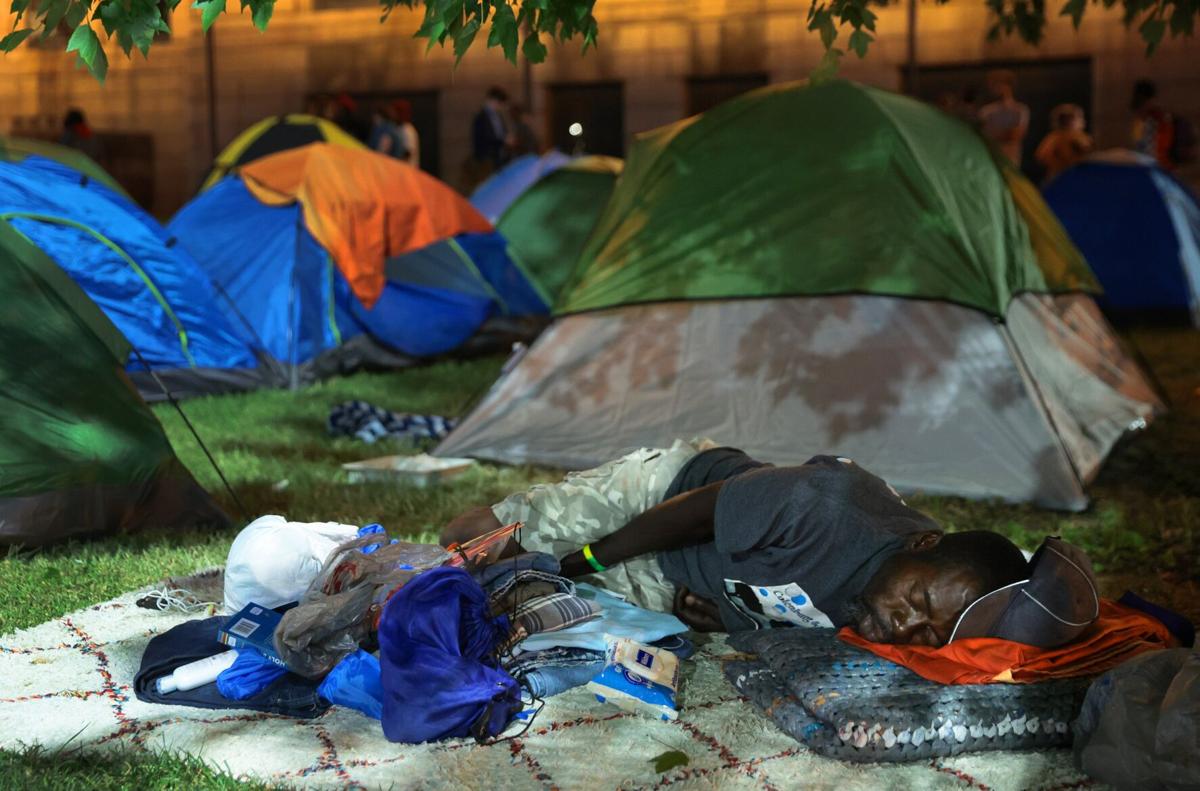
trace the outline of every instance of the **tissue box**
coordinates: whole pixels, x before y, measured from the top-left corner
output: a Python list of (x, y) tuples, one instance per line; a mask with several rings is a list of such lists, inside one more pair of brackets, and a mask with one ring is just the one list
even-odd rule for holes
[(286, 667), (286, 665), (276, 652), (273, 641), (274, 632), (282, 618), (281, 614), (269, 608), (252, 603), (249, 603), (240, 611), (228, 619), (218, 632), (218, 640), (223, 644), (232, 648), (254, 648), (278, 665)]

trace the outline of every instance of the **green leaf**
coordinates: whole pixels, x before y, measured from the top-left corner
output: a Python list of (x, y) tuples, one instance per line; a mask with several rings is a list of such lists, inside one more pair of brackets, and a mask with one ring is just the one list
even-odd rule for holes
[(1165, 21), (1152, 17), (1145, 20), (1139, 28), (1139, 32), (1144, 40), (1147, 44), (1146, 54), (1150, 55), (1157, 49), (1167, 29), (1167, 25)]
[(1060, 12), (1060, 16), (1067, 16), (1071, 18), (1073, 26), (1078, 29), (1081, 23), (1083, 15), (1086, 9), (1087, 0), (1068, 0)]
[(0, 40), (0, 51), (7, 53), (12, 51), (22, 43), (32, 34), (35, 32), (33, 28), (24, 28), (26, 29), (16, 30), (10, 33)]
[(461, 30), (456, 33), (454, 40), (455, 63), (458, 64), (469, 49), (480, 27), (480, 20), (477, 18), (471, 18)]
[(872, 38), (869, 33), (863, 30), (854, 30), (849, 37), (849, 47), (856, 53), (859, 58), (865, 57)]
[(823, 8), (816, 11), (813, 15), (808, 27), (809, 30), (814, 30), (819, 32), (823, 47), (827, 50), (831, 47), (838, 35), (836, 24), (833, 17), (833, 12)]
[(516, 18), (513, 13), (512, 8), (506, 3), (501, 3), (496, 9), (492, 19), (492, 24), (487, 43), (489, 48), (499, 45), (503, 50), (506, 60), (515, 64), (519, 36)]
[(678, 750), (670, 750), (657, 756), (649, 761), (653, 764), (655, 773), (665, 773), (675, 768), (688, 765), (690, 760), (687, 754)]
[(202, 12), (201, 20), (202, 24), (202, 30), (207, 33), (220, 15), (226, 11), (226, 0), (207, 0), (200, 5)]
[(65, 15), (63, 21), (66, 26), (73, 29), (82, 24), (87, 15), (89, 8), (88, 3), (82, 2), (73, 2), (68, 7)]
[(249, 4), (252, 10), (252, 20), (255, 27), (261, 32), (265, 32), (269, 22), (273, 14), (274, 0), (250, 0)]
[(431, 3), (436, 2), (443, 22), (448, 30), (454, 27), (456, 23), (460, 24), (464, 14), (463, 0), (426, 0)]
[(829, 81), (836, 77), (840, 64), (841, 57), (845, 54), (842, 50), (835, 48), (827, 50), (821, 60), (810, 75), (809, 78), (810, 83), (814, 85)]
[(594, 17), (589, 17), (583, 28), (583, 37), (584, 43), (581, 52), (586, 53), (588, 49), (597, 45), (598, 25)]
[(526, 37), (522, 46), (522, 52), (525, 58), (531, 63), (540, 63), (544, 61), (548, 51), (546, 46), (542, 44), (535, 30)]
[(108, 64), (106, 55), (94, 30), (86, 24), (75, 29), (68, 42), (66, 52), (77, 52), (79, 59), (88, 69), (99, 82), (103, 83), (107, 73)]
[(434, 13), (431, 5), (423, 23), (413, 36), (429, 38), (429, 44), (427, 51), (432, 48), (433, 44), (438, 41), (442, 40), (446, 31), (446, 24)]
[(41, 20), (43, 28), (40, 38), (44, 40), (54, 33), (60, 23), (68, 10), (69, 0), (50, 0), (45, 7), (45, 12)]
[(101, 49), (100, 40), (89, 25), (81, 25), (74, 30), (68, 42), (66, 52), (78, 52), (80, 58), (90, 66), (96, 56), (96, 52)]
[(158, 5), (154, 0), (126, 0), (126, 2), (110, 2), (100, 6), (100, 17), (106, 31), (110, 37), (114, 35), (127, 56), (135, 45), (146, 56), (156, 35), (163, 32), (169, 32)]
[(1195, 17), (1200, 14), (1200, 3), (1191, 7), (1183, 3), (1177, 3), (1170, 19), (1170, 31), (1173, 36), (1191, 36), (1194, 30)]

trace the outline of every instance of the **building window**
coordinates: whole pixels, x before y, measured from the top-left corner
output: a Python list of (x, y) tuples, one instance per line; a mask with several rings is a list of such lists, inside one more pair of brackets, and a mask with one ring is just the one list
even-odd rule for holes
[(619, 82), (600, 83), (570, 83), (549, 85), (547, 89), (548, 107), (548, 140), (555, 147), (567, 153), (587, 153), (623, 157), (625, 148), (625, 131), (623, 85)]
[(732, 75), (694, 76), (687, 78), (687, 94), (686, 101), (688, 116), (704, 112), (713, 107), (737, 96), (768, 84), (769, 80), (767, 73), (758, 72)]

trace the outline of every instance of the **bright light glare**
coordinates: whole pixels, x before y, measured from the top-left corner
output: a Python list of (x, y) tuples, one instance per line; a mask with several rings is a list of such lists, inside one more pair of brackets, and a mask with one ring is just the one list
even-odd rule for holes
[(568, 131), (570, 135), (574, 137), (580, 137), (583, 133), (583, 129), (582, 124), (575, 122), (569, 125)]

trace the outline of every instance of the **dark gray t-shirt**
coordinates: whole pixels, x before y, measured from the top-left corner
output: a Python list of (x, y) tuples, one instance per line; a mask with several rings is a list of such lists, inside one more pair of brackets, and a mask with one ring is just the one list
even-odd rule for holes
[(818, 626), (845, 626), (845, 606), (860, 593), (885, 559), (905, 546), (908, 537), (916, 533), (941, 530), (934, 521), (908, 506), (883, 480), (842, 457), (817, 456), (803, 465), (779, 468), (756, 461), (734, 448), (718, 448), (700, 453), (682, 469), (668, 490), (666, 498), (718, 481), (726, 481), (717, 497), (714, 542), (660, 553), (657, 557), (666, 578), (718, 603), (725, 627), (731, 631), (785, 625)]

